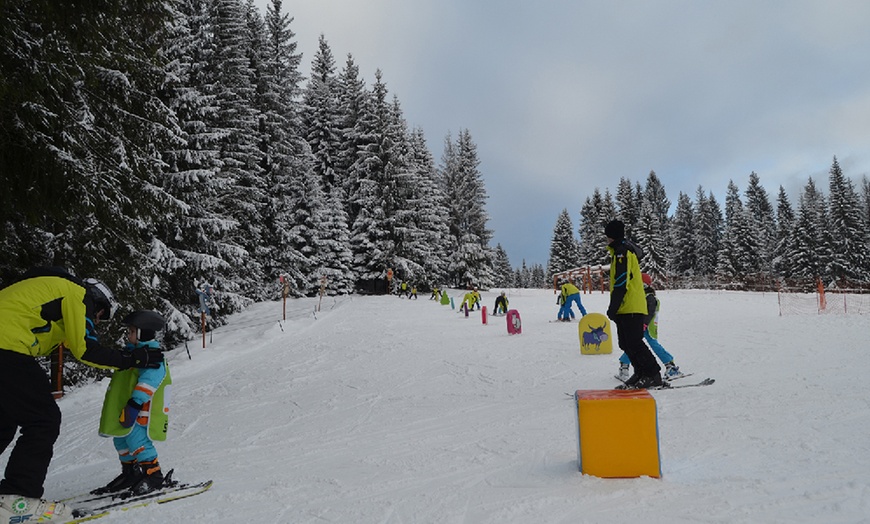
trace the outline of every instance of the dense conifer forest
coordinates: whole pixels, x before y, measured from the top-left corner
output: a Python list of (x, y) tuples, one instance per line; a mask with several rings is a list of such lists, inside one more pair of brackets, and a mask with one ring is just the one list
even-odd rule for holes
[(722, 287), (736, 289), (776, 289), (783, 284), (811, 289), (819, 282), (828, 287), (860, 289), (870, 283), (870, 226), (870, 180), (864, 175), (859, 188), (843, 172), (835, 156), (828, 172), (827, 193), (810, 177), (794, 205), (781, 185), (773, 202), (755, 172), (750, 173), (747, 187), (742, 191), (733, 180), (729, 182), (723, 208), (715, 196), (699, 186), (694, 196), (679, 193), (673, 214), (669, 212), (672, 205), (656, 172), (650, 172), (643, 186), (624, 178), (619, 180), (615, 194), (597, 189), (585, 201), (580, 211), (578, 238), (574, 233), (570, 215), (566, 209), (559, 216), (554, 230), (547, 273), (552, 274), (580, 266), (604, 264), (608, 262), (603, 240), (603, 224), (616, 217), (626, 222), (626, 235), (645, 250), (641, 268), (656, 277), (660, 285), (676, 287)]

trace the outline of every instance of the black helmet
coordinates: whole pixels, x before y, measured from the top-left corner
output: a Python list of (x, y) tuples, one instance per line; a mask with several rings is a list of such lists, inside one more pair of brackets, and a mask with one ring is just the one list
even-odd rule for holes
[(93, 278), (85, 278), (83, 282), (86, 292), (91, 298), (95, 307), (95, 313), (104, 309), (107, 314), (106, 320), (110, 320), (118, 309), (119, 305), (113, 294), (107, 285), (101, 281)]
[(159, 313), (149, 310), (137, 310), (127, 315), (121, 322), (124, 326), (131, 326), (139, 329), (139, 340), (143, 341), (154, 339), (156, 332), (162, 330), (165, 325), (165, 320)]

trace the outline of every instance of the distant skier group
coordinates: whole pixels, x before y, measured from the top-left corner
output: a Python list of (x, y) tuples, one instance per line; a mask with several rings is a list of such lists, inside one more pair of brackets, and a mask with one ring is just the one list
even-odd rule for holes
[(417, 299), (417, 289), (416, 285), (409, 285), (407, 281), (402, 281), (398, 287), (396, 293), (400, 298)]

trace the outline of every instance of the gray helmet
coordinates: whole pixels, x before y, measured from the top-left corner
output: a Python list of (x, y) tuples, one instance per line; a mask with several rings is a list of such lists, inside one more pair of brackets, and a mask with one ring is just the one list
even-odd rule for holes
[(99, 280), (92, 278), (85, 278), (83, 282), (86, 292), (91, 298), (95, 307), (95, 312), (105, 310), (108, 316), (103, 320), (109, 320), (112, 318), (119, 307), (119, 305), (112, 292), (106, 284)]

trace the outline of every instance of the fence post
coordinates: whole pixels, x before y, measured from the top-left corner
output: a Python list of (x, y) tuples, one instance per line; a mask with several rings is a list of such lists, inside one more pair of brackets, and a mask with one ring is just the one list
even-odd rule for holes
[(824, 286), (820, 277), (817, 277), (817, 285), (819, 296), (819, 313), (825, 311), (826, 307), (826, 302), (825, 291)]

